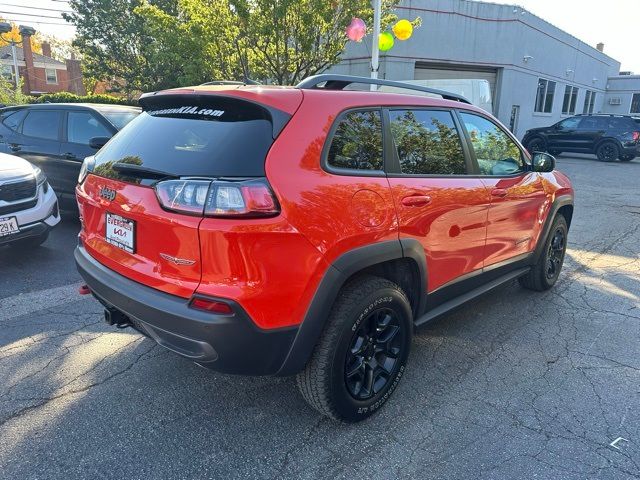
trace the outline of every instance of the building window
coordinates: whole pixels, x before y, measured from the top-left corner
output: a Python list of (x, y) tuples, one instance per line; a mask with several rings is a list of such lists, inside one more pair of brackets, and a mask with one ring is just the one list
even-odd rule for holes
[(538, 84), (537, 94), (535, 108), (535, 112), (544, 113), (551, 113), (552, 111), (555, 92), (556, 84), (557, 83), (552, 81), (543, 79), (539, 79)]
[(14, 82), (14, 69), (12, 65), (1, 65), (0, 72), (0, 76), (5, 79), (9, 81)]
[(633, 114), (640, 113), (640, 93), (636, 93), (634, 94), (633, 94), (630, 112), (631, 113)]
[(562, 113), (566, 115), (571, 115), (575, 114), (576, 109), (576, 105), (578, 93), (578, 88), (567, 85), (565, 89), (564, 99), (563, 104)]
[(58, 82), (56, 69), (51, 68), (47, 68), (45, 69), (46, 79), (46, 83), (49, 84), (57, 84)]
[(595, 102), (596, 92), (591, 91), (587, 90), (586, 93), (584, 105), (583, 110), (583, 114), (593, 114), (594, 110)]

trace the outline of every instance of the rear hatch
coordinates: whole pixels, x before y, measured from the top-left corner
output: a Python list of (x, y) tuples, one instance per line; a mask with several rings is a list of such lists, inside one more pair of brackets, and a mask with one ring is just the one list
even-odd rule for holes
[[(228, 95), (191, 93), (157, 95), (141, 99), (143, 113), (133, 120), (92, 158), (85, 160), (78, 190), (78, 198), (83, 225), (81, 236), (88, 253), (104, 265), (129, 278), (161, 291), (187, 298), (193, 294), (201, 279), (201, 257), (198, 227), (204, 216), (260, 215), (260, 209), (266, 213), (275, 206), (263, 201), (265, 178), (265, 158), (273, 142), (290, 117), (288, 113), (253, 101)], [(247, 209), (237, 207), (244, 199)]]

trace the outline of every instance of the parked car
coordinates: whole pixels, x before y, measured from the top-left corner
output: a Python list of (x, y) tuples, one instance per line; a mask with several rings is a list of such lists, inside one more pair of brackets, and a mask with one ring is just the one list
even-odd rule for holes
[(0, 245), (9, 245), (21, 248), (31, 248), (42, 244), (48, 237), (50, 230), (60, 222), (60, 218), (57, 198), (41, 169), (18, 157), (0, 153)]
[(527, 131), (523, 139), (523, 143), (529, 152), (546, 151), (556, 156), (562, 153), (572, 153), (595, 154), (600, 161), (613, 161), (618, 159), (624, 162), (630, 161), (640, 154), (640, 119), (629, 116), (596, 114), (598, 115), (578, 115), (563, 120), (549, 127), (535, 128)]
[(404, 374), (414, 328), (505, 282), (518, 279), (525, 288), (547, 290), (556, 283), (562, 266), (573, 209), (573, 190), (567, 177), (554, 169), (554, 157), (541, 152), (532, 158), (497, 119), (458, 96), (423, 87), (379, 80), (382, 85), (441, 94), (444, 99), (403, 94), (341, 90), (349, 85), (376, 81), (359, 77), (322, 75), (305, 80), (295, 88), (270, 87), (206, 86), (147, 94), (140, 99), (144, 111), (96, 155), (84, 161), (77, 190), (82, 226), (74, 259), (89, 291), (105, 306), (105, 321), (119, 327), (132, 326), (165, 347), (208, 368), (237, 375), (297, 375), (298, 388), (311, 406), (332, 418), (352, 423), (367, 418), (386, 402)]
[(62, 201), (75, 207), (75, 187), (82, 162), (85, 157), (92, 155), (111, 137), (125, 125), (139, 114), (140, 108), (115, 105), (81, 104), (55, 104), (51, 103), (19, 106), (0, 109), (0, 152), (20, 156), (42, 169)]

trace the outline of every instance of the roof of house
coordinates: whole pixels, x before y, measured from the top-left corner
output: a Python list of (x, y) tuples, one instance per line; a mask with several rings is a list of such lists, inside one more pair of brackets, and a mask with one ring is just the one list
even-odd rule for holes
[[(34, 59), (34, 63), (45, 63), (48, 65), (56, 66), (56, 65), (64, 67), (66, 65), (65, 63), (50, 57), (45, 56), (34, 52), (33, 55)], [(0, 47), (0, 59), (12, 59), (12, 48), (9, 44), (5, 46)], [(24, 60), (24, 53), (23, 48), (16, 46), (17, 60), (23, 62)]]

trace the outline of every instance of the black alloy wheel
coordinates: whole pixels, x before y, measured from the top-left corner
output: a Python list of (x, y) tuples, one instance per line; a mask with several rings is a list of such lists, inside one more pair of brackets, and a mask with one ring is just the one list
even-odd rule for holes
[(554, 232), (547, 252), (546, 277), (548, 281), (554, 281), (558, 276), (562, 267), (566, 248), (566, 236), (564, 228), (558, 226)]
[(619, 154), (618, 147), (614, 143), (610, 142), (606, 142), (599, 146), (596, 153), (599, 160), (605, 162), (612, 162), (618, 159)]
[(546, 150), (546, 145), (543, 139), (538, 137), (535, 137), (527, 143), (527, 148), (528, 152), (532, 155), (536, 152), (545, 152)]
[(404, 341), (404, 332), (401, 323), (394, 310), (387, 308), (380, 308), (373, 311), (362, 321), (352, 337), (351, 344), (346, 356), (344, 373), (346, 386), (351, 396), (357, 400), (368, 400), (384, 389), (394, 376), (399, 365), (399, 359)]

